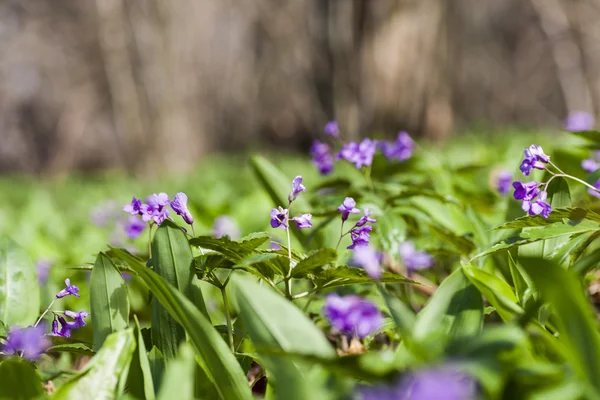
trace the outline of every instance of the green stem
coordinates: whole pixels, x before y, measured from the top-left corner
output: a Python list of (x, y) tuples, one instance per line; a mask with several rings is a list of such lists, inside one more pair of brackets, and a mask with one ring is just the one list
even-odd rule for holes
[(148, 247), (149, 259), (153, 258), (152, 257), (152, 250), (151, 245), (152, 241), (152, 237), (151, 233), (152, 233), (153, 224), (151, 222), (149, 225), (148, 243)]
[(318, 288), (315, 288), (312, 292), (308, 298), (306, 303), (303, 308), (303, 312), (306, 313), (307, 310), (310, 305), (314, 299)]
[(47, 308), (42, 314), (39, 318), (34, 325), (35, 328), (47, 313), (50, 309), (56, 300), (56, 298), (55, 297)]
[(287, 236), (288, 248), (289, 266), (289, 270), (288, 275), (285, 280), (286, 292), (287, 297), (290, 299), (292, 298), (292, 287), (291, 274), (293, 266), (292, 258), (291, 239), (290, 234), (289, 223), (288, 221), (288, 226), (286, 230)]
[(336, 253), (337, 251), (342, 239), (345, 235), (343, 233), (343, 227), (345, 222), (343, 219), (341, 224), (340, 231), (340, 237), (337, 243), (336, 248)]
[(232, 352), (235, 352), (233, 332), (233, 327), (231, 321), (228, 302), (226, 291), (226, 286), (222, 286), (220, 289), (222, 296), (224, 306), (224, 310), (226, 319), (226, 323), (228, 332), (228, 336), (229, 346)]
[(373, 193), (375, 193), (375, 191), (373, 183), (371, 179), (371, 170), (372, 168), (370, 164), (366, 169), (365, 172), (365, 177), (367, 184)]

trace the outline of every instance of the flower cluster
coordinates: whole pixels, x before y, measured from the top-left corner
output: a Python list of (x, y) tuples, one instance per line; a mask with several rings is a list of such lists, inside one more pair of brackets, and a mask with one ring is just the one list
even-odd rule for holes
[(429, 268), (433, 265), (434, 261), (430, 254), (426, 252), (421, 251), (417, 251), (414, 244), (410, 241), (406, 241), (401, 245), (399, 250), (400, 256), (406, 268), (409, 273), (415, 271)]
[[(374, 223), (377, 221), (370, 217), (373, 213), (366, 209), (365, 208), (364, 214), (348, 232), (351, 236), (352, 244), (346, 248), (350, 249), (354, 249), (361, 246), (365, 246), (369, 244), (370, 237), (370, 233), (372, 230), (372, 226), (367, 223)], [(346, 197), (342, 204), (338, 207), (338, 211), (342, 213), (342, 228), (344, 223), (348, 218), (350, 214), (357, 214), (361, 211), (356, 207), (356, 203), (354, 199), (350, 197)]]
[[(305, 192), (306, 188), (302, 183), (303, 179), (301, 176), (297, 176), (292, 183), (292, 189), (288, 196), (288, 208), (284, 208), (280, 206), (271, 210), (270, 216), (271, 218), (270, 223), (272, 228), (280, 228), (286, 230), (289, 228), (289, 209), (294, 200), (298, 197), (301, 192)], [(311, 222), (312, 216), (309, 212), (292, 218), (295, 223), (298, 229), (313, 227)]]
[(520, 169), (525, 176), (529, 176), (533, 168), (542, 170), (546, 169), (545, 164), (549, 163), (550, 159), (543, 151), (542, 147), (532, 144), (530, 147), (524, 150), (525, 157), (520, 166)]
[(52, 323), (52, 336), (60, 336), (68, 338), (71, 337), (71, 331), (82, 327), (86, 325), (84, 319), (90, 315), (86, 311), (76, 312), (65, 310), (64, 315), (74, 320), (72, 321), (68, 321), (62, 316), (58, 314), (55, 314), (55, 318)]
[[(341, 149), (335, 154), (335, 160), (345, 160), (355, 165), (357, 169), (371, 165), (377, 150), (381, 150), (382, 154), (389, 160), (405, 161), (412, 157), (414, 149), (414, 142), (406, 132), (400, 131), (395, 141), (378, 141), (367, 138), (359, 142), (349, 142), (342, 144)], [(310, 151), (313, 163), (322, 175), (326, 175), (333, 171), (334, 161), (332, 146), (315, 139), (312, 145)], [(339, 140), (340, 132), (338, 123), (334, 121), (330, 121), (326, 125), (324, 129), (325, 134)]]
[(343, 333), (354, 335), (363, 338), (378, 330), (383, 325), (383, 318), (377, 307), (372, 303), (359, 296), (351, 295), (342, 297), (336, 294), (329, 294), (326, 299), (326, 303), (324, 307), (324, 314), (329, 321), (332, 327)]
[(46, 336), (44, 330), (41, 326), (34, 326), (36, 327), (16, 328), (12, 328), (9, 332), (5, 343), (2, 348), (3, 352), (8, 355), (15, 354), (21, 354), (24, 359), (31, 361), (35, 361), (40, 357), (42, 353), (46, 351), (51, 344), (49, 339)]
[[(123, 211), (130, 213), (133, 216), (141, 216), (142, 221), (147, 222), (153, 221), (156, 225), (160, 225), (165, 219), (170, 219), (168, 205), (178, 215), (182, 217), (187, 224), (192, 225), (194, 220), (187, 207), (187, 203), (188, 199), (186, 194), (181, 192), (176, 194), (172, 202), (166, 193), (162, 192), (157, 194), (155, 193), (148, 196), (145, 203), (134, 196), (131, 202), (123, 207)], [(140, 226), (132, 221), (129, 221), (128, 233), (137, 234), (141, 233)]]
[[(524, 183), (519, 180), (512, 183), (514, 194), (514, 199), (522, 201), (522, 209), (530, 215), (540, 215), (546, 219), (552, 210), (551, 205), (546, 202), (547, 196), (546, 190), (540, 191), (540, 188), (546, 188), (551, 180), (546, 183), (541, 183), (534, 181)], [(525, 157), (521, 164), (520, 168), (524, 175), (529, 175), (532, 168), (542, 169), (546, 169), (546, 164), (550, 163), (550, 157), (546, 155), (541, 147), (532, 144), (529, 148), (524, 150)]]

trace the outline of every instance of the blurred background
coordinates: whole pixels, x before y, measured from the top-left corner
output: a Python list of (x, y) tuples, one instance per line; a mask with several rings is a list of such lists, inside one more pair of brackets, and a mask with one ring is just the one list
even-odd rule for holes
[(376, 132), (392, 137), (399, 129), (407, 129), (413, 136), (442, 141), (471, 129), (490, 135), (508, 127), (555, 129), (571, 110), (600, 113), (600, 0), (248, 0), (169, 0), (84, 0), (76, 1), (0, 0), (0, 171), (17, 171), (51, 176), (74, 170), (121, 169), (148, 176), (160, 170), (188, 170), (208, 153), (239, 151), (266, 146), (306, 150), (328, 120), (338, 119), (345, 138), (354, 138)]

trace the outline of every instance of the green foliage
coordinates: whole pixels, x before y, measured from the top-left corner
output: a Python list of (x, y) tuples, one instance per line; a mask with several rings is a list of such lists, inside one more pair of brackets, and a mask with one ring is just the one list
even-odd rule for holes
[(36, 373), (34, 366), (27, 362), (19, 359), (13, 358), (0, 362), (0, 398), (7, 399), (39, 399), (43, 392), (41, 380)]

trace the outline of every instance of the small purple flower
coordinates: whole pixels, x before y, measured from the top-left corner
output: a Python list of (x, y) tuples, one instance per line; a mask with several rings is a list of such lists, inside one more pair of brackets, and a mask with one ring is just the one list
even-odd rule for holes
[(313, 227), (312, 226), (311, 220), (312, 216), (309, 212), (309, 214), (302, 214), (296, 217), (292, 218), (292, 219), (295, 223), (298, 229), (307, 228)]
[(301, 192), (306, 192), (306, 188), (302, 183), (303, 179), (302, 176), (296, 176), (293, 181), (292, 184), (292, 190), (289, 194), (288, 196), (288, 200), (290, 203), (294, 201), (298, 196)]
[(87, 318), (90, 314), (84, 311), (79, 312), (75, 312), (67, 310), (64, 311), (64, 312), (66, 316), (67, 316), (74, 319), (75, 321), (74, 322), (70, 322), (71, 329), (81, 328), (82, 327), (86, 325), (84, 318)]
[(139, 237), (144, 230), (146, 226), (146, 224), (136, 216), (130, 216), (123, 224), (123, 228), (125, 233), (130, 239), (134, 239)]
[(369, 211), (368, 209), (364, 209), (364, 214), (358, 221), (355, 226), (357, 227), (361, 227), (366, 224), (369, 223), (374, 223), (377, 221), (373, 218), (370, 218), (370, 216), (374, 213)]
[(330, 121), (325, 125), (324, 129), (324, 133), (327, 135), (338, 138), (340, 133), (338, 123), (335, 121)]
[(14, 328), (9, 331), (6, 341), (1, 350), (6, 354), (18, 354), (22, 352), (23, 358), (30, 361), (35, 361), (49, 348), (51, 344), (48, 338), (44, 334), (44, 327), (38, 326), (36, 327), (18, 328)]
[(326, 299), (326, 303), (324, 309), (324, 314), (329, 321), (332, 327), (344, 333), (354, 335), (363, 338), (378, 330), (383, 325), (383, 318), (380, 312), (374, 304), (364, 299), (359, 296), (353, 295), (342, 297), (336, 294), (329, 294)]
[(322, 175), (326, 175), (332, 172), (334, 164), (334, 159), (331, 153), (329, 145), (315, 140), (312, 145), (310, 151), (312, 157), (312, 161)]
[(478, 399), (478, 390), (476, 381), (470, 376), (448, 366), (438, 368), (423, 370), (404, 375), (399, 381), (391, 385), (384, 385), (372, 387), (368, 386), (359, 387), (359, 394), (355, 399), (366, 400), (390, 400), (394, 399), (413, 400), (474, 400)]
[(549, 162), (550, 158), (543, 151), (542, 147), (532, 144), (529, 148), (525, 149), (524, 152), (525, 157), (520, 166), (520, 169), (524, 175), (528, 176), (533, 168), (542, 170), (546, 168), (544, 164)]
[(56, 298), (61, 298), (65, 297), (69, 295), (73, 295), (77, 297), (78, 298), (80, 298), (79, 292), (79, 288), (75, 285), (71, 285), (70, 280), (68, 277), (65, 281), (66, 288), (61, 290), (56, 294)]
[(393, 142), (385, 141), (379, 143), (379, 147), (383, 154), (388, 160), (392, 160), (405, 161), (412, 157), (414, 150), (414, 142), (407, 132), (402, 131), (398, 133), (397, 140)]
[(123, 211), (130, 213), (132, 215), (142, 215), (143, 213), (142, 208), (142, 204), (141, 199), (137, 199), (134, 195), (130, 204), (126, 204), (123, 208)]
[(405, 241), (400, 247), (399, 252), (403, 262), (408, 272), (412, 272), (412, 271), (430, 268), (433, 264), (433, 258), (426, 252), (417, 251), (413, 243), (409, 241)]
[(506, 195), (510, 191), (511, 183), (513, 178), (512, 173), (505, 170), (502, 170), (496, 175), (495, 180), (496, 190), (502, 195)]
[(273, 208), (270, 214), (271, 219), (270, 223), (272, 228), (280, 228), (284, 230), (288, 228), (288, 210), (281, 207), (281, 206), (277, 208)]
[(351, 213), (354, 214), (360, 213), (359, 209), (355, 207), (356, 203), (354, 199), (350, 197), (346, 197), (342, 204), (342, 205), (339, 206), (337, 210), (342, 213), (342, 221), (346, 221)]
[(233, 240), (240, 239), (241, 235), (240, 229), (234, 219), (226, 215), (223, 215), (216, 218), (214, 222), (213, 229), (213, 234), (216, 238), (220, 238), (224, 236), (229, 236)]
[(581, 111), (576, 111), (570, 113), (567, 117), (564, 122), (564, 128), (566, 131), (575, 132), (585, 131), (593, 129), (595, 121), (593, 116), (589, 113)]
[[(52, 321), (52, 331), (51, 336), (59, 336), (67, 338), (71, 338), (71, 331), (74, 323), (66, 321), (64, 317), (57, 315), (58, 323), (56, 319)], [(59, 327), (59, 322), (60, 324), (60, 330)]]
[(165, 193), (162, 192), (158, 194), (154, 193), (146, 198), (146, 204), (142, 204), (140, 208), (142, 213), (142, 217), (143, 221), (147, 222), (153, 220), (159, 226), (165, 219), (169, 218), (169, 211), (166, 207), (169, 203), (169, 196)]
[(515, 200), (523, 200), (530, 201), (538, 195), (539, 191), (538, 187), (540, 184), (534, 181), (523, 183), (519, 180), (512, 183), (512, 185), (515, 190), (513, 195)]
[(379, 255), (371, 245), (355, 247), (352, 262), (362, 267), (366, 271), (368, 275), (375, 279), (380, 279), (383, 272), (380, 263), (380, 259)]
[[(545, 202), (547, 195), (547, 191), (542, 191), (539, 195), (538, 199), (534, 202), (528, 202), (528, 209), (524, 211), (526, 211), (531, 215), (542, 215), (543, 218), (547, 218), (552, 210), (551, 205)], [(523, 201), (523, 207), (525, 208), (526, 201)]]
[(347, 249), (355, 249), (359, 247), (369, 245), (370, 235), (369, 233), (372, 231), (372, 226), (368, 225), (363, 226), (354, 228), (350, 231), (352, 243)]
[(586, 159), (581, 162), (581, 167), (587, 172), (592, 173), (599, 169), (600, 167), (600, 163), (599, 163), (595, 160), (591, 158), (590, 159)]
[(341, 150), (337, 154), (336, 158), (346, 160), (354, 164), (358, 170), (364, 166), (371, 166), (377, 146), (377, 141), (366, 138), (360, 143), (350, 142), (343, 145)]
[[(589, 190), (588, 188), (588, 193), (593, 196), (597, 198), (600, 198), (600, 193), (597, 193), (599, 192), (593, 190), (590, 188)], [(592, 186), (596, 187), (595, 188), (600, 190), (600, 179), (596, 181)]]
[(49, 274), (51, 268), (54, 263), (50, 261), (46, 260), (38, 260), (36, 264), (37, 270), (38, 283), (41, 285), (45, 284), (48, 278)]
[(191, 225), (195, 222), (193, 218), (187, 207), (187, 201), (188, 199), (186, 193), (179, 192), (174, 196), (174, 200), (170, 203), (171, 207), (176, 213), (182, 217), (187, 224)]

